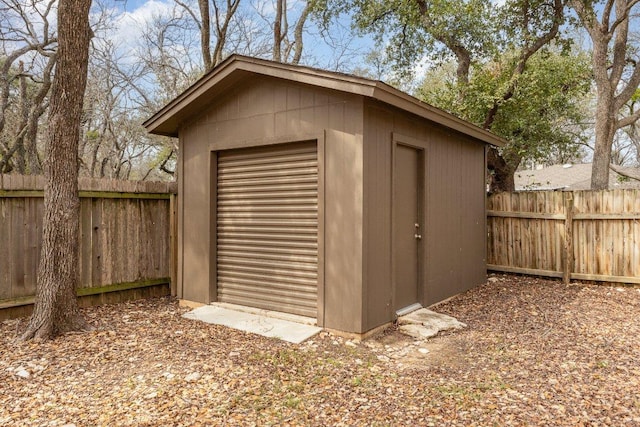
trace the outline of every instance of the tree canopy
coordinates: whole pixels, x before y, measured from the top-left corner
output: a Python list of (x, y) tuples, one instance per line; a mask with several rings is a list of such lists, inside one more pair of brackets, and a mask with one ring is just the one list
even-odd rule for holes
[[(588, 54), (563, 52), (558, 49), (545, 49), (532, 56), (527, 67), (520, 77), (512, 97), (502, 103), (495, 117), (491, 130), (511, 142), (500, 154), (515, 169), (524, 160), (545, 163), (551, 160), (563, 163), (577, 158), (586, 138), (584, 132), (585, 102), (590, 91), (590, 67)], [(473, 65), (469, 80), (462, 97), (449, 63), (429, 71), (417, 95), (427, 102), (444, 109), (475, 124), (482, 125), (497, 94), (503, 93), (505, 86), (509, 85), (517, 59), (514, 54), (507, 52), (500, 59)]]
[[(381, 45), (385, 45), (388, 58), (393, 62), (400, 73), (412, 72), (417, 59), (426, 57), (432, 62), (454, 61), (456, 70), (455, 91), (461, 105), (483, 104), (485, 108), (472, 110), (484, 113), (483, 119), (467, 117), (486, 129), (493, 130), (500, 110), (513, 103), (509, 102), (520, 89), (522, 76), (529, 67), (530, 59), (553, 41), (559, 46), (565, 42), (560, 36), (560, 30), (565, 18), (563, 0), (506, 0), (501, 3), (488, 2), (480, 0), (373, 0), (322, 0), (320, 6), (325, 22), (335, 13), (349, 11), (353, 14), (355, 27), (363, 32), (371, 32)], [(514, 190), (513, 174), (519, 163), (517, 157), (503, 158), (504, 153), (510, 154), (517, 151), (491, 149), (488, 158), (488, 166), (495, 178), (492, 182), (492, 191)], [(469, 89), (472, 69), (491, 63), (501, 64), (498, 81), (491, 90), (484, 91), (482, 99), (472, 100), (463, 99), (480, 93)], [(455, 111), (455, 104), (444, 109)]]
[[(581, 142), (581, 133), (565, 124), (580, 121), (576, 115), (585, 113), (585, 106), (594, 105), (595, 123), (589, 144), (594, 145), (594, 171), (604, 180), (608, 164), (629, 158), (615, 153), (619, 146), (637, 147), (635, 123), (640, 114), (633, 96), (640, 80), (635, 20), (638, 0), (267, 0), (165, 0), (133, 6), (154, 11), (138, 21), (118, 3), (112, 6), (95, 3), (89, 18), (95, 35), (91, 46), (87, 92), (79, 151), (81, 176), (134, 179), (171, 179), (178, 146), (174, 140), (147, 135), (140, 123), (232, 52), (368, 75), (413, 88), (426, 68), (432, 81), (438, 69), (447, 84), (437, 83), (439, 94), (422, 89), (424, 99), (511, 140), (509, 149), (489, 152), (489, 167), (497, 178), (495, 190), (512, 190), (511, 176), (521, 159), (554, 160), (569, 155), (568, 146)], [(3, 15), (0, 21), (0, 153), (0, 172), (42, 173), (51, 82), (55, 73), (57, 43), (56, 0), (0, 0)], [(571, 46), (576, 26), (587, 32), (591, 57), (590, 72), (583, 72), (584, 55)], [(594, 84), (593, 103), (576, 101), (590, 84)], [(551, 98), (550, 106), (534, 105), (543, 95)], [(365, 67), (367, 55), (376, 63), (371, 69)], [(120, 30), (136, 37), (117, 36)], [(580, 70), (567, 63), (574, 59)], [(554, 70), (545, 59), (553, 58)], [(374, 53), (365, 51), (374, 44)]]

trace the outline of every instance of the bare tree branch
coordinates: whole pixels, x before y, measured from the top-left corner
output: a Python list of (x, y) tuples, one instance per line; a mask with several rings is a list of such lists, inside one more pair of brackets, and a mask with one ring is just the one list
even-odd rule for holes
[(634, 180), (640, 181), (640, 167), (636, 170), (631, 170), (628, 168), (624, 168), (615, 164), (611, 163), (609, 166), (609, 168), (618, 174)]

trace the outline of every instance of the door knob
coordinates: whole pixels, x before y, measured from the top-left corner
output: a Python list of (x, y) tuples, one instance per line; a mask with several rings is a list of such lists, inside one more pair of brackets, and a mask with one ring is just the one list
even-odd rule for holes
[(421, 240), (422, 238), (423, 237), (419, 234), (414, 234), (414, 238), (417, 240)]

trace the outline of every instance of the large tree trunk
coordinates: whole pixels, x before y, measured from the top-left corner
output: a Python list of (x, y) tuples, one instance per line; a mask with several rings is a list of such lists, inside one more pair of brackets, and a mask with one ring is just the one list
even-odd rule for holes
[(629, 32), (631, 17), (636, 15), (639, 2), (635, 0), (607, 0), (603, 2), (586, 2), (582, 0), (571, 0), (570, 5), (574, 10), (590, 36), (592, 44), (592, 58), (593, 76), (597, 90), (596, 107), (595, 142), (591, 183), (591, 190), (602, 190), (608, 188), (612, 146), (615, 134), (618, 129), (634, 124), (640, 117), (640, 111), (621, 117), (621, 109), (637, 92), (640, 82), (640, 62)]
[(591, 185), (591, 190), (604, 190), (608, 189), (609, 183), (609, 167), (611, 160), (612, 143), (615, 132), (615, 124), (616, 118), (612, 106), (612, 101), (607, 102), (605, 98), (606, 94), (598, 94), (597, 110), (595, 120), (595, 143), (592, 168)]
[(591, 190), (601, 190), (608, 189), (609, 179), (609, 166), (611, 158), (611, 152), (616, 122), (616, 111), (614, 107), (615, 88), (612, 84), (608, 68), (609, 49), (607, 39), (596, 31), (595, 33), (600, 38), (593, 41), (592, 63), (597, 90), (597, 98), (595, 116), (595, 142), (592, 166), (591, 185)]
[(49, 118), (50, 133), (47, 143), (44, 165), (45, 178), (43, 234), (42, 248), (37, 280), (35, 308), (26, 330), (22, 336), (23, 341), (34, 338), (47, 339), (66, 332), (87, 329), (88, 325), (79, 312), (76, 293), (78, 278), (79, 199), (78, 194), (78, 151), (80, 124), (84, 92), (86, 87), (89, 43), (92, 34), (88, 20), (88, 16), (91, 0), (60, 0), (58, 4), (58, 60), (52, 88)]
[(510, 192), (515, 191), (515, 187), (514, 174), (517, 168), (517, 164), (515, 167), (509, 164), (500, 154), (495, 147), (492, 146), (487, 149), (487, 168), (491, 173), (489, 188), (489, 193)]

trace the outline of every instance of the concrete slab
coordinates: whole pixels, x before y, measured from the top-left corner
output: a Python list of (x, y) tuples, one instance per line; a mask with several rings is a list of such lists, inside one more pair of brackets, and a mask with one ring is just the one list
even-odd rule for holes
[(268, 310), (234, 304), (218, 302), (214, 302), (209, 305), (225, 308), (231, 310), (255, 314), (267, 317), (290, 321), (296, 323), (316, 326), (316, 319), (314, 318), (304, 316), (281, 312)]
[(399, 316), (398, 321), (399, 326), (398, 328), (400, 332), (418, 339), (424, 339), (432, 337), (443, 331), (453, 329), (461, 329), (467, 327), (467, 325), (450, 316), (446, 315), (422, 308), (404, 316)]
[(293, 343), (300, 343), (320, 332), (322, 329), (316, 326), (294, 322), (258, 314), (235, 310), (223, 307), (210, 305), (206, 305), (184, 314), (183, 317), (191, 319), (203, 321), (208, 323), (226, 326), (235, 329), (253, 333), (268, 337), (276, 338)]

